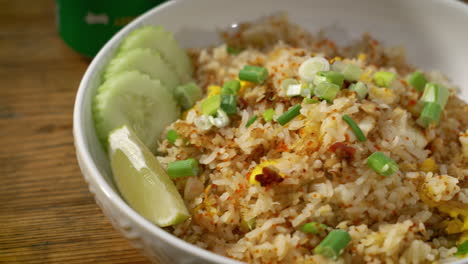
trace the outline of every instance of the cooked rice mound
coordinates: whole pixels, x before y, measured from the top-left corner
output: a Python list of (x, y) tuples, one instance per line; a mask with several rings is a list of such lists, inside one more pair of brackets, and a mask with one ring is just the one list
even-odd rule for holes
[[(468, 236), (468, 106), (456, 96), (457, 88), (438, 72), (424, 72), (429, 81), (439, 83), (450, 89), (451, 93), (438, 125), (424, 128), (416, 124), (419, 93), (404, 80), (415, 68), (406, 64), (402, 50), (397, 48), (387, 49), (367, 35), (352, 46), (341, 48), (321, 34), (314, 36), (287, 21), (284, 16), (274, 16), (259, 23), (241, 25), (239, 31), (233, 34), (224, 34), (226, 44), (192, 52), (196, 68), (195, 81), (206, 90), (209, 85), (221, 86), (226, 81), (235, 79), (243, 65), (255, 65), (267, 67), (270, 76), (262, 86), (244, 82), (238, 99), (239, 112), (230, 118), (229, 126), (201, 131), (194, 123), (194, 119), (201, 114), (200, 101), (181, 118), (166, 129), (175, 129), (180, 136), (174, 145), (163, 139), (159, 149), (159, 161), (165, 166), (172, 161), (194, 158), (200, 161), (201, 174), (196, 177), (177, 178), (175, 183), (192, 215), (190, 219), (167, 230), (177, 236), (200, 247), (231, 258), (250, 263), (325, 263), (333, 260), (313, 253), (313, 249), (325, 238), (326, 233), (313, 235), (300, 231), (301, 225), (312, 221), (324, 224), (333, 229), (345, 229), (353, 238), (337, 261), (343, 263), (444, 263), (456, 260), (457, 244)], [(307, 58), (321, 56), (331, 60), (340, 60), (360, 66), (364, 72), (360, 80), (368, 85), (369, 93), (366, 99), (359, 99), (355, 93), (343, 88), (331, 104), (324, 101), (313, 104), (302, 103), (302, 97), (287, 97), (280, 83), (287, 78), (298, 78), (298, 68)], [(392, 176), (381, 176), (367, 166), (367, 157), (375, 151), (382, 151), (399, 165), (399, 171)], [(249, 180), (252, 171), (261, 164), (273, 164), (283, 179), (264, 186)], [(261, 116), (264, 111), (272, 107), (278, 117), (294, 104), (303, 104), (299, 115), (283, 127), (275, 121), (265, 122)], [(373, 84), (371, 75), (381, 70), (397, 73), (398, 77), (389, 88), (382, 88)], [(368, 139), (364, 142), (358, 141), (349, 126), (341, 119), (344, 114), (351, 115)], [(243, 51), (235, 55), (226, 53), (226, 45), (244, 47)], [(250, 127), (245, 125), (255, 115), (259, 116)]]

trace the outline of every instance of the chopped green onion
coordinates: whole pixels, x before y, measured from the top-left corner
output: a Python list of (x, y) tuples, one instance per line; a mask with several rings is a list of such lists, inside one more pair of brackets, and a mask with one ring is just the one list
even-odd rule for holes
[(299, 82), (295, 79), (294, 79), (288, 78), (290, 79), (286, 79), (282, 80), (281, 84), (282, 90), (283, 88), (286, 92), (287, 91), (289, 86), (295, 84), (299, 84)]
[(337, 85), (332, 83), (326, 82), (322, 82), (316, 86), (314, 91), (315, 95), (321, 99), (327, 100), (328, 102), (332, 102), (338, 93), (340, 89), (341, 88)]
[(300, 230), (305, 233), (316, 234), (320, 233), (326, 230), (327, 226), (326, 225), (315, 222), (310, 222), (305, 224), (300, 227)]
[(221, 97), (220, 107), (226, 114), (231, 115), (237, 113), (237, 96), (232, 94), (222, 94)]
[(285, 113), (278, 117), (276, 121), (281, 125), (283, 126), (300, 114), (301, 106), (300, 104), (296, 104), (287, 110)]
[(342, 73), (344, 75), (344, 79), (348, 81), (357, 81), (360, 77), (361, 76), (363, 71), (359, 66), (349, 63), (343, 68)]
[(339, 72), (343, 72), (343, 71), (347, 64), (343, 63), (342, 61), (336, 60), (336, 62), (335, 60), (331, 66), (331, 70)]
[(366, 97), (368, 92), (368, 88), (366, 84), (362, 82), (358, 82), (354, 84), (351, 84), (348, 89), (352, 91), (355, 91), (360, 99), (364, 99)]
[(418, 91), (423, 91), (427, 81), (426, 77), (419, 71), (415, 71), (417, 72), (414, 72), (408, 76), (407, 81), (410, 85)]
[(220, 106), (221, 99), (221, 95), (220, 94), (216, 94), (218, 95), (211, 96), (205, 99), (201, 104), (202, 113), (205, 115), (215, 115)]
[(179, 178), (180, 177), (197, 176), (199, 172), (198, 162), (197, 160), (193, 158), (188, 158), (190, 159), (175, 161), (168, 164), (168, 174), (171, 179)]
[(328, 60), (322, 57), (314, 57), (308, 59), (301, 64), (299, 68), (299, 77), (305, 81), (310, 82), (315, 78), (317, 72), (322, 71), (328, 71), (330, 67)]
[(246, 222), (249, 229), (250, 230), (251, 230), (255, 229), (256, 225), (256, 219), (255, 217), (251, 219)]
[(241, 69), (238, 75), (239, 79), (242, 80), (260, 84), (264, 82), (268, 77), (268, 72), (267, 68), (263, 67), (247, 65), (242, 69)]
[(255, 115), (247, 121), (246, 126), (247, 127), (248, 127), (254, 123), (258, 117), (259, 116)]
[(223, 86), (221, 90), (221, 94), (232, 94), (236, 95), (240, 89), (240, 82), (237, 80), (229, 80), (231, 81), (226, 81)]
[(426, 102), (431, 102), (436, 103), (440, 105), (442, 109), (444, 108), (448, 100), (449, 94), (450, 96), (448, 89), (445, 87), (439, 84), (435, 83), (427, 83), (424, 88), (424, 92), (421, 98), (421, 101)]
[(192, 82), (179, 86), (177, 86), (174, 91), (174, 94), (179, 103), (182, 107), (182, 108), (187, 109), (191, 108), (195, 103), (197, 101), (202, 98), (202, 91), (199, 86)]
[(312, 104), (319, 103), (320, 101), (315, 99), (309, 98), (304, 98), (303, 101), (304, 104)]
[(268, 109), (262, 114), (263, 118), (265, 121), (265, 122), (269, 122), (273, 120), (274, 119), (274, 115), (276, 114), (275, 110), (273, 108), (269, 108), (271, 109)]
[(230, 122), (230, 120), (226, 113), (222, 109), (218, 109), (217, 113), (217, 117), (209, 116), (208, 117), (209, 122), (213, 125), (219, 128), (222, 128), (227, 126)]
[(333, 83), (340, 87), (342, 86), (344, 79), (343, 73), (342, 75), (341, 73), (334, 71), (322, 71), (318, 72), (314, 79), (314, 84), (318, 85), (319, 84), (322, 82), (326, 82)]
[(336, 260), (342, 253), (351, 240), (349, 233), (343, 230), (338, 229), (330, 232), (320, 243), (314, 250), (314, 254), (319, 254), (329, 258)]
[(226, 50), (229, 53), (227, 54), (235, 55), (239, 54), (242, 50), (242, 49), (230, 46), (228, 46), (227, 45)]
[(286, 93), (288, 97), (292, 97), (301, 95), (302, 85), (300, 84), (292, 84), (288, 86), (287, 91)]
[(379, 174), (383, 176), (389, 176), (393, 174), (399, 170), (399, 167), (397, 163), (383, 153), (379, 151), (377, 151), (370, 155), (367, 160), (367, 165), (372, 169)]
[(210, 117), (206, 115), (203, 115), (199, 116), (194, 119), (194, 123), (196, 127), (202, 131), (207, 131), (207, 130), (211, 129), (212, 125), (210, 122), (209, 118)]
[(166, 138), (171, 144), (174, 144), (177, 138), (178, 138), (178, 134), (175, 130), (171, 129), (172, 130), (167, 131)]
[(345, 115), (342, 116), (342, 118), (351, 128), (357, 139), (362, 142), (366, 141), (366, 138), (364, 134), (360, 128), (349, 116), (345, 114)]
[(381, 87), (387, 87), (387, 89), (396, 78), (396, 74), (391, 72), (381, 71), (377, 72), (373, 75), (373, 80), (375, 84)]
[(312, 89), (310, 88), (305, 88), (303, 87), (300, 94), (303, 97), (308, 97), (312, 95)]
[(455, 255), (460, 256), (462, 256), (468, 254), (468, 240), (466, 241), (465, 241), (458, 246), (458, 249), (456, 253), (455, 254)]
[(433, 124), (437, 125), (439, 123), (442, 110), (441, 106), (439, 104), (431, 102), (426, 102), (417, 121), (418, 124), (426, 128)]

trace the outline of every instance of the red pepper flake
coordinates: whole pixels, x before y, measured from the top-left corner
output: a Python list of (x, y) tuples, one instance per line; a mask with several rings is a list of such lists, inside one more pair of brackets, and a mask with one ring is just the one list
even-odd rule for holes
[(332, 145), (329, 148), (330, 151), (336, 153), (337, 156), (341, 158), (348, 159), (349, 159), (353, 158), (354, 154), (355, 154), (356, 150), (355, 148), (351, 147), (346, 144), (342, 142), (337, 142)]
[(283, 142), (279, 142), (276, 148), (275, 149), (276, 151), (281, 152), (285, 152), (289, 150), (288, 146)]
[(411, 99), (408, 104), (409, 106), (413, 106), (417, 104), (417, 101), (413, 99)]
[(263, 168), (262, 169), (262, 174), (259, 174), (255, 176), (255, 180), (259, 182), (262, 187), (270, 186), (271, 185), (276, 183), (280, 183), (284, 180), (279, 174), (276, 170), (268, 166)]

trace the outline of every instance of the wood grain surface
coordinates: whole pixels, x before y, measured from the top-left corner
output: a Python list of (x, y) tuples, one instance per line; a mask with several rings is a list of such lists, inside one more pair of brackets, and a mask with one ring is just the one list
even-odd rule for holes
[(150, 263), (125, 240), (110, 224), (96, 205), (82, 177), (76, 162), (72, 134), (72, 112), (75, 95), (81, 78), (89, 62), (72, 51), (61, 40), (56, 33), (54, 0), (0, 0), (0, 263), (133, 263)]

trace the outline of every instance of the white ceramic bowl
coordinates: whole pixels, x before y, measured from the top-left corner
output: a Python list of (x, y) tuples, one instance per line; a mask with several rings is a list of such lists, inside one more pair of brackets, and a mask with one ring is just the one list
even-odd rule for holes
[(78, 161), (91, 192), (95, 195), (96, 201), (115, 228), (119, 230), (151, 259), (163, 263), (240, 263), (189, 244), (170, 234), (146, 220), (127, 205), (117, 193), (112, 183), (108, 160), (101, 147), (96, 136), (91, 115), (91, 102), (99, 84), (102, 70), (114, 53), (121, 40), (132, 30), (143, 25), (161, 25), (176, 34), (176, 38), (186, 47), (202, 46), (220, 42), (215, 31), (219, 28), (225, 28), (238, 22), (253, 20), (280, 11), (287, 11), (291, 20), (314, 32), (323, 28), (330, 32), (330, 37), (340, 43), (359, 38), (363, 32), (369, 32), (386, 45), (400, 44), (406, 46), (409, 62), (425, 69), (438, 69), (444, 72), (458, 85), (464, 85), (463, 97), (466, 101), (468, 97), (468, 31), (468, 6), (458, 1), (428, 0), (409, 0), (387, 1), (365, 0), (235, 0), (182, 0), (171, 1), (151, 10), (128, 25), (110, 40), (97, 55), (87, 70), (81, 82), (76, 99), (74, 111), (74, 137)]

